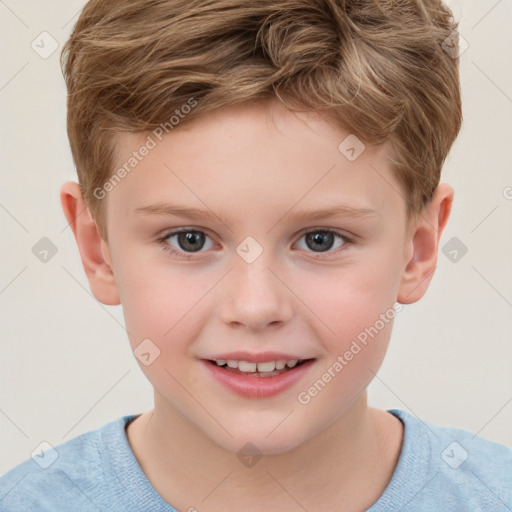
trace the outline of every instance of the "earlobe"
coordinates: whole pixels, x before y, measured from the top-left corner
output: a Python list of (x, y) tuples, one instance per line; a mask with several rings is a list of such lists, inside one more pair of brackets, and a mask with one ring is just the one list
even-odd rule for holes
[(440, 184), (436, 189), (431, 201), (423, 210), (417, 221), (411, 238), (408, 242), (408, 254), (406, 258), (398, 293), (397, 301), (403, 304), (414, 303), (424, 296), (433, 277), (437, 262), (440, 238), (449, 218), (453, 201), (454, 190), (447, 184)]
[(107, 305), (120, 305), (120, 299), (112, 268), (108, 244), (101, 238), (96, 224), (89, 213), (81, 192), (79, 184), (74, 182), (65, 182), (61, 189), (60, 196), (62, 208), (75, 237), (84, 269), (90, 284), (91, 291), (97, 300)]

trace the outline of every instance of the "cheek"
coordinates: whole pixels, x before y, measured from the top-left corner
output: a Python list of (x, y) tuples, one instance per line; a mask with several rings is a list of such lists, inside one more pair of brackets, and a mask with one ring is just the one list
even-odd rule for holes
[(118, 284), (126, 327), (131, 346), (137, 358), (137, 349), (143, 340), (151, 340), (150, 347), (154, 344), (158, 357), (152, 365), (140, 367), (152, 381), (162, 379), (169, 382), (169, 376), (165, 370), (177, 375), (184, 375), (187, 371), (186, 365), (190, 362), (191, 352), (194, 340), (198, 339), (205, 324), (211, 318), (208, 309), (211, 305), (209, 299), (209, 293), (216, 280), (211, 271), (190, 270), (175, 264), (171, 266), (154, 262), (150, 265), (138, 263), (135, 257), (128, 264), (121, 264), (118, 274)]
[(352, 266), (349, 273), (340, 275), (339, 279), (326, 279), (321, 292), (305, 294), (306, 288), (302, 290), (303, 296), (308, 296), (308, 305), (323, 321), (318, 323), (317, 333), (324, 333), (320, 339), (326, 352), (322, 364), (304, 385), (297, 397), (297, 402), (312, 416), (323, 418), (328, 423), (335, 420), (364, 390), (373, 379), (383, 361), (390, 339), (394, 319), (401, 309), (401, 304), (395, 304), (396, 295), (394, 293), (395, 281), (386, 273), (358, 271)]
[[(349, 265), (346, 269), (337, 269), (328, 275), (316, 276), (314, 280), (302, 281), (298, 293), (316, 317), (317, 333), (321, 335), (320, 340), (326, 352), (325, 360), (316, 375), (312, 378), (308, 388), (301, 390), (305, 393), (302, 405), (315, 401), (317, 405), (331, 401), (342, 406), (360, 393), (375, 376), (384, 358), (391, 334), (394, 319), (401, 309), (401, 304), (395, 304), (396, 298), (398, 268), (390, 254), (387, 259), (382, 253), (371, 263)], [(315, 398), (321, 394), (322, 398)]]
[[(393, 307), (397, 296), (397, 273), (385, 265), (375, 264), (351, 265), (345, 268), (335, 269), (331, 272), (317, 275), (310, 279), (302, 279), (301, 283), (296, 283), (297, 295), (304, 298), (304, 302), (315, 316), (320, 331), (324, 334), (323, 338), (329, 352), (346, 350), (346, 345), (358, 337), (362, 333), (376, 325), (381, 338), (390, 334), (390, 319), (394, 318), (394, 311)], [(382, 315), (385, 316), (383, 326)]]
[[(192, 273), (177, 269), (162, 268), (155, 265), (148, 265), (136, 272), (132, 267), (124, 267), (119, 273), (119, 286), (125, 322), (131, 347), (141, 369), (155, 389), (186, 403), (190, 398), (181, 386), (191, 384), (193, 361), (189, 352), (192, 342), (200, 336), (202, 325), (209, 317), (205, 309), (208, 301), (202, 299), (210, 288), (205, 285), (210, 281), (203, 276), (196, 276)], [(145, 360), (143, 355), (148, 353), (150, 359)]]
[(130, 323), (134, 330), (143, 326), (159, 337), (170, 329), (194, 304), (198, 302), (206, 290), (204, 274), (189, 269), (176, 263), (166, 264), (165, 259), (159, 257), (155, 258), (141, 250), (139, 255), (135, 248), (127, 252), (131, 257), (125, 260), (119, 259), (114, 263), (116, 270), (116, 281), (128, 328)]

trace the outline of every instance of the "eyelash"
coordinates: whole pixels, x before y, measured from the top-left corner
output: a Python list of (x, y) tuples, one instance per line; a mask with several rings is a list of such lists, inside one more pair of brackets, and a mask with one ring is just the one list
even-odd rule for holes
[[(208, 235), (202, 231), (191, 228), (183, 228), (181, 229), (172, 231), (167, 233), (162, 237), (157, 240), (157, 241), (162, 247), (165, 252), (173, 256), (177, 256), (181, 258), (189, 260), (193, 258), (195, 254), (199, 254), (203, 251), (199, 251), (196, 253), (189, 253), (177, 250), (166, 241), (173, 236), (185, 232), (193, 232)], [(335, 255), (347, 249), (347, 246), (354, 245), (356, 242), (352, 239), (341, 233), (333, 229), (321, 228), (317, 228), (313, 229), (302, 230), (299, 234), (299, 240), (305, 235), (312, 233), (324, 233), (333, 234), (343, 240), (344, 244), (334, 251), (319, 252), (309, 251), (314, 254), (319, 255)], [(314, 259), (319, 259), (318, 257)]]

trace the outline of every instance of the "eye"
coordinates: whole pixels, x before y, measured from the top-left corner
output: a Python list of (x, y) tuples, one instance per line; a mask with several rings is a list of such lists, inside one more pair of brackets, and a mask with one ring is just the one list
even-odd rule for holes
[[(317, 229), (304, 232), (301, 233), (301, 239), (304, 237), (306, 248), (316, 253), (322, 253), (327, 252), (330, 254), (335, 254), (344, 249), (349, 244), (354, 242), (346, 236), (333, 230), (321, 229)], [(335, 246), (336, 251), (331, 251), (335, 243), (336, 238), (341, 241)]]
[[(200, 252), (205, 245), (205, 240), (210, 238), (202, 231), (189, 228), (183, 228), (168, 233), (157, 241), (163, 246), (164, 251), (175, 256), (190, 259), (194, 253)], [(306, 249), (318, 254), (321, 253), (336, 254), (346, 249), (346, 246), (354, 243), (350, 238), (336, 231), (328, 229), (316, 229), (314, 230), (304, 231), (300, 234), (300, 238), (305, 240)], [(175, 238), (178, 248), (170, 242)], [(337, 238), (340, 242), (334, 247)], [(333, 247), (338, 250), (331, 251)]]
[[(209, 238), (204, 232), (191, 229), (186, 228), (174, 231), (165, 235), (165, 237), (161, 238), (159, 241), (162, 245), (165, 251), (171, 254), (188, 258), (194, 253), (200, 251), (203, 247), (205, 243), (205, 238)], [(178, 245), (177, 249), (169, 242), (175, 237)]]

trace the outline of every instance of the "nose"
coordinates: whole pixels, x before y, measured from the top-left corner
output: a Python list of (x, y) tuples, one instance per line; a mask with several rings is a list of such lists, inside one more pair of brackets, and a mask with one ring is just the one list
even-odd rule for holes
[(293, 314), (293, 294), (288, 287), (285, 280), (273, 266), (272, 262), (265, 256), (265, 252), (255, 261), (248, 263), (240, 258), (226, 277), (223, 288), (221, 302), (219, 308), (219, 314), (222, 321), (228, 326), (243, 328), (255, 332), (263, 330), (268, 326), (278, 327), (288, 322)]

